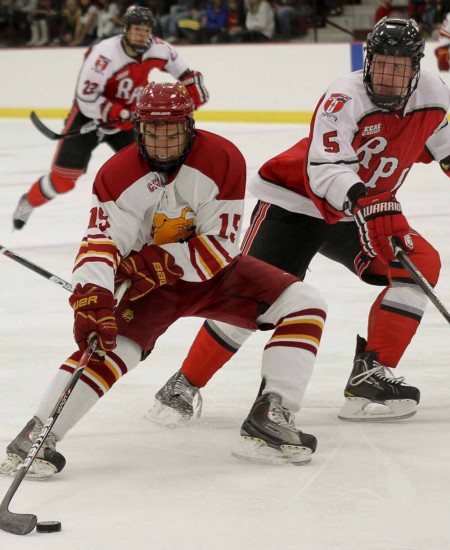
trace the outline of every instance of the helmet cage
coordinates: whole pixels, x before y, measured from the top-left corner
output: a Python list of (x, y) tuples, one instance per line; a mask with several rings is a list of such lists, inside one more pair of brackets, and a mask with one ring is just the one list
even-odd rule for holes
[[(178, 167), (184, 160), (192, 148), (195, 131), (195, 124), (193, 114), (195, 105), (185, 87), (179, 83), (164, 83), (156, 84), (152, 82), (145, 87), (137, 103), (134, 121), (134, 133), (138, 149), (141, 155), (152, 168), (161, 171), (170, 171)], [(170, 147), (176, 147), (178, 151), (177, 156), (166, 154), (167, 160), (158, 159), (149, 153), (150, 146), (146, 145), (145, 138), (148, 125), (155, 125), (158, 135), (161, 136), (161, 127), (170, 125), (177, 125), (178, 132), (171, 131), (170, 136), (171, 140)], [(173, 138), (178, 135), (178, 144), (183, 138), (184, 142), (184, 149), (180, 152), (180, 146), (173, 143)]]
[[(135, 138), (139, 151), (141, 155), (154, 170), (165, 172), (169, 172), (177, 168), (184, 160), (192, 147), (194, 136), (195, 126), (193, 118), (183, 121), (174, 121), (162, 120), (144, 121), (139, 119), (135, 120), (134, 127)], [(165, 160), (159, 159), (150, 155), (145, 142), (145, 135), (148, 125), (167, 126), (170, 124), (178, 124), (178, 131), (177, 135), (179, 140), (185, 135), (185, 142), (183, 151), (175, 157), (170, 157)]]
[[(152, 33), (156, 23), (155, 19), (151, 10), (144, 7), (132, 5), (128, 7), (124, 15), (122, 33), (124, 42), (126, 43), (128, 47), (141, 56), (149, 48), (153, 41)], [(148, 41), (145, 45), (138, 45), (131, 43), (128, 37), (128, 32), (131, 26), (132, 25), (137, 25), (148, 26), (151, 30)]]
[[(385, 17), (376, 24), (372, 32), (368, 34), (366, 45), (366, 57), (364, 65), (363, 81), (368, 95), (373, 103), (383, 109), (392, 111), (403, 107), (411, 96), (417, 86), (420, 74), (420, 61), (424, 54), (424, 41), (420, 35), (419, 28), (414, 20), (392, 19)], [(372, 79), (373, 73), (373, 61), (376, 54), (411, 58), (412, 75), (399, 94), (382, 94), (374, 92)]]

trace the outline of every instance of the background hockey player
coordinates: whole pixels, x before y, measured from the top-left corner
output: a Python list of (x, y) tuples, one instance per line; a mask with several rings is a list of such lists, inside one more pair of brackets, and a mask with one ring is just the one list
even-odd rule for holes
[(450, 13), (447, 13), (444, 20), (441, 25), (439, 31), (439, 46), (435, 49), (435, 53), (437, 60), (438, 70), (448, 72), (450, 69), (450, 58), (449, 54), (450, 42)]
[[(385, 286), (369, 312), (367, 341), (358, 337), (354, 367), (345, 390), (346, 401), (338, 417), (348, 420), (366, 420), (408, 417), (415, 413), (420, 396), (419, 390), (406, 384), (392, 373), (417, 330), (427, 303), (426, 296), (396, 260), (391, 243), (393, 237), (397, 238), (414, 263), (434, 287), (438, 279), (441, 263), (437, 251), (420, 235), (410, 227), (396, 198), (397, 191), (415, 162), (428, 163), (435, 159), (448, 175), (450, 164), (450, 129), (446, 120), (449, 103), (449, 90), (437, 75), (425, 70), (420, 73), (420, 61), (423, 56), (424, 44), (414, 20), (384, 19), (374, 27), (367, 40), (367, 53), (364, 70), (335, 80), (318, 103), (308, 137), (263, 165), (253, 183), (251, 190), (259, 199), (242, 246), (243, 253), (252, 255), (303, 279), (311, 260), (317, 252), (342, 264), (367, 283)], [(157, 394), (153, 414), (158, 417), (165, 408), (177, 410), (183, 418), (193, 417), (188, 401), (232, 355), (249, 336), (249, 332), (207, 320), (199, 333), (180, 371)], [(181, 379), (191, 393), (182, 393), (180, 381), (175, 388), (172, 381)]]
[[(275, 329), (263, 351), (262, 368), (263, 383), (258, 397), (241, 429), (243, 448), (236, 452), (245, 457), (246, 450), (258, 454), (258, 450), (277, 462), (308, 462), (316, 447), (316, 437), (299, 431), (295, 426), (294, 413), (298, 411), (312, 371), (326, 315), (324, 301), (317, 291), (297, 278), (250, 256), (242, 256), (238, 246), (245, 192), (246, 167), (243, 156), (233, 144), (218, 135), (194, 129), (194, 105), (186, 89), (180, 84), (151, 84), (146, 87), (137, 104), (135, 126), (137, 143), (116, 154), (99, 171), (94, 182), (90, 222), (75, 262), (73, 277), (74, 292), (70, 299), (75, 314), (74, 337), (81, 351), (95, 333), (105, 355), (90, 361), (54, 426), (53, 431), (32, 470), (36, 477), (45, 477), (62, 469), (66, 460), (55, 449), (55, 442), (62, 438), (116, 382), (151, 352), (158, 337), (180, 317), (195, 316), (217, 319), (249, 329)], [(78, 350), (61, 366), (33, 418), (7, 448), (8, 458), (0, 467), (1, 473), (14, 473), (46, 420), (81, 356)], [(115, 280), (130, 279), (133, 286), (114, 314), (114, 288)]]
[(72, 190), (77, 180), (87, 169), (93, 150), (101, 143), (106, 143), (116, 152), (133, 142), (133, 125), (131, 118), (138, 97), (149, 80), (149, 75), (154, 68), (169, 73), (186, 87), (197, 109), (208, 101), (208, 93), (203, 83), (202, 73), (190, 68), (182, 57), (167, 43), (152, 34), (155, 24), (152, 12), (147, 8), (131, 5), (124, 14), (122, 34), (103, 40), (87, 51), (78, 79), (74, 103), (65, 123), (64, 132), (74, 131), (92, 120), (103, 122), (120, 120), (98, 132), (91, 132), (60, 141), (49, 174), (39, 178), (21, 198), (13, 215), (13, 227), (20, 230), (27, 222), (34, 208), (41, 206), (57, 196)]

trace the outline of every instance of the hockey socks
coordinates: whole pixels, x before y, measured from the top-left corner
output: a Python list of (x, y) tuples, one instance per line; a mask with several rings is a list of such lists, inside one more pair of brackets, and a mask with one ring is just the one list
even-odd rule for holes
[(205, 386), (212, 377), (236, 352), (239, 348), (239, 346), (234, 347), (226, 342), (214, 331), (211, 328), (207, 320), (201, 328), (196, 337), (182, 365), (181, 370), (182, 374), (188, 379), (191, 384), (200, 388)]

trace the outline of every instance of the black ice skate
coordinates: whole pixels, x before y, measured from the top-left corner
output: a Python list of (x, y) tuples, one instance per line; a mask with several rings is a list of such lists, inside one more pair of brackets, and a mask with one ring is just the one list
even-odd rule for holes
[(257, 398), (248, 416), (241, 427), (241, 441), (239, 447), (232, 452), (233, 456), (241, 459), (272, 464), (280, 464), (289, 463), (297, 465), (303, 464), (311, 461), (311, 455), (316, 451), (317, 439), (312, 435), (302, 432), (296, 428), (294, 414), (282, 405), (282, 399), (278, 394), (268, 393)]
[(357, 335), (357, 343), (353, 369), (346, 386), (344, 393), (346, 401), (338, 415), (340, 419), (352, 421), (377, 421), (408, 418), (416, 414), (416, 407), (420, 400), (420, 393), (419, 389), (404, 383), (404, 377), (394, 377), (391, 369), (380, 364), (376, 352), (365, 351), (367, 343), (365, 339)]
[(16, 208), (13, 214), (13, 225), (14, 229), (18, 230), (22, 229), (27, 222), (34, 208), (27, 200), (27, 194), (24, 194), (20, 199)]
[(172, 426), (184, 423), (194, 418), (200, 417), (202, 406), (202, 398), (198, 387), (190, 383), (186, 377), (179, 371), (173, 375), (155, 395), (155, 403), (152, 409), (148, 412), (147, 419), (154, 420), (163, 425)]
[[(37, 417), (33, 417), (18, 435), (7, 447), (7, 457), (0, 465), (0, 473), (14, 476), (30, 450), (32, 445), (43, 428), (43, 424)], [(39, 451), (26, 475), (26, 478), (37, 479), (44, 479), (52, 476), (64, 468), (66, 461), (63, 455), (56, 451), (56, 437), (51, 431), (47, 436), (43, 445)]]

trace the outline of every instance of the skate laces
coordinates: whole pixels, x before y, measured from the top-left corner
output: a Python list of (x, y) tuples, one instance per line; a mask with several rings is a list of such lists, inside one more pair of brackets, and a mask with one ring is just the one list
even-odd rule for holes
[(186, 408), (187, 411), (196, 413), (197, 417), (200, 416), (202, 409), (202, 397), (198, 387), (191, 384), (183, 374), (177, 373), (172, 383), (168, 386), (167, 390), (171, 397), (179, 397), (185, 405), (185, 407), (180, 403), (181, 407), (178, 408)]
[[(392, 369), (385, 366), (374, 360), (373, 363), (374, 366), (370, 369), (366, 369), (361, 373), (353, 377), (350, 382), (350, 385), (356, 386), (362, 383), (372, 376), (372, 375), (386, 383), (393, 385), (400, 385), (404, 380), (404, 376), (397, 377), (393, 375)], [(362, 361), (366, 367), (367, 365), (366, 361), (363, 358), (358, 360)]]
[(276, 401), (271, 400), (271, 402), (268, 415), (269, 419), (278, 425), (288, 429), (297, 431), (295, 424), (295, 418), (293, 413)]

